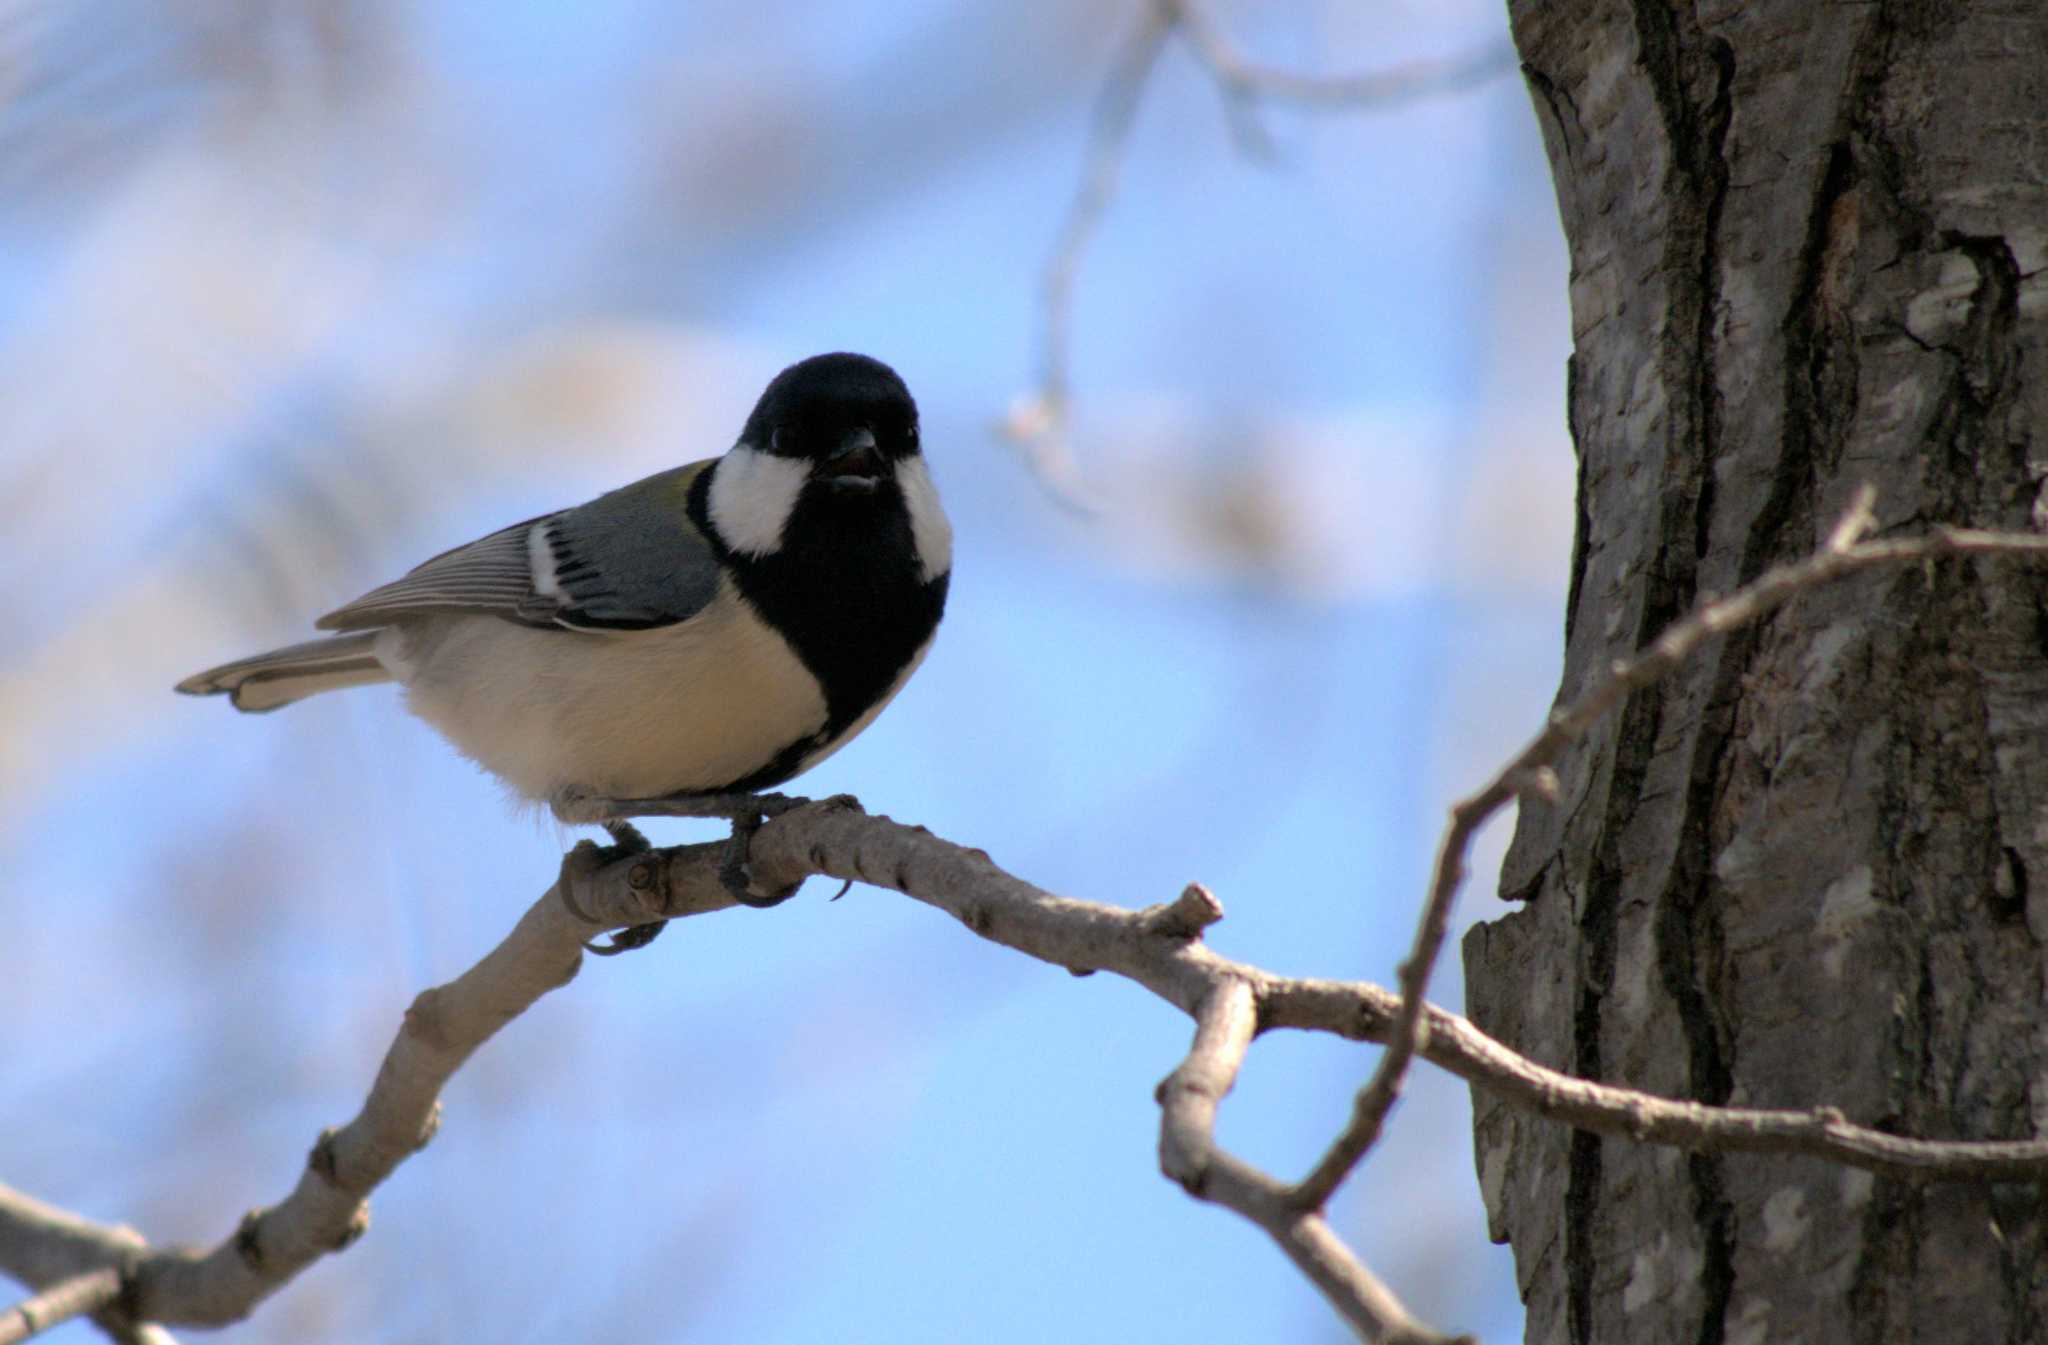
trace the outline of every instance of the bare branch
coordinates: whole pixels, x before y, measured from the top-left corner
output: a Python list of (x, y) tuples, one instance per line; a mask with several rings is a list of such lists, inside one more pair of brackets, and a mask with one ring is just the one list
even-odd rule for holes
[(1151, 0), (1097, 96), (1084, 169), (1040, 280), (1039, 378), (1036, 388), (1018, 397), (997, 426), (998, 432), (1022, 452), (1038, 480), (1063, 504), (1084, 512), (1094, 511), (1068, 437), (1073, 289), (1082, 261), (1115, 195), (1140, 101), (1168, 39), (1179, 30), (1224, 93), (1234, 135), (1247, 148), (1263, 154), (1266, 139), (1244, 112), (1249, 99), (1274, 99), (1343, 110), (1379, 110), (1420, 98), (1462, 91), (1516, 68), (1512, 46), (1500, 41), (1453, 59), (1412, 61), (1352, 77), (1303, 75), (1260, 66), (1242, 59), (1200, 11), (1185, 0)]
[(1665, 630), (1643, 654), (1615, 662), (1607, 676), (1561, 712), (1478, 792), (1454, 805), (1439, 851), (1411, 953), (1398, 972), (1404, 1001), (1398, 1026), (1367, 1085), (1357, 1094), (1350, 1122), (1291, 1196), (1300, 1208), (1321, 1208), (1376, 1140), (1398, 1095), (1405, 1072), (1427, 1033), (1426, 991), (1448, 929), (1449, 916), (1466, 875), (1466, 861), (1472, 839), (1490, 817), (1519, 793), (1554, 790), (1554, 761), (1626, 697), (1669, 674), (1706, 640), (1758, 621), (1802, 592), (1872, 568), (1895, 567), (1951, 553), (2048, 557), (2048, 538), (1942, 527), (1910, 538), (1863, 543), (1858, 540), (1874, 527), (1874, 492), (1866, 485), (1855, 492), (1850, 506), (1817, 553), (1803, 561), (1777, 566), (1725, 599), (1706, 602)]
[(1422, 98), (1463, 91), (1515, 70), (1519, 61), (1511, 42), (1491, 42), (1453, 58), (1413, 60), (1380, 70), (1350, 75), (1312, 75), (1265, 66), (1242, 57), (1200, 7), (1189, 0), (1161, 0), (1217, 84), (1240, 97), (1281, 100), (1309, 106), (1344, 110), (1387, 107)]
[[(1003, 871), (988, 856), (835, 800), (785, 800), (751, 840), (751, 870), (760, 886), (777, 890), (818, 874), (891, 888), (953, 915), (975, 933), (1070, 971), (1112, 971), (1146, 987), (1197, 1020), (1191, 1052), (1161, 1087), (1161, 1167), (1198, 1197), (1234, 1209), (1267, 1231), (1355, 1328), (1372, 1341), (1441, 1342), (1447, 1339), (1415, 1321), (1328, 1228), (1309, 1182), (1291, 1189), (1217, 1147), (1214, 1117), (1258, 1031), (1283, 1026), (1390, 1045), (1347, 1126), (1312, 1180), (1333, 1190), (1377, 1135), (1408, 1061), (1418, 1055), (1534, 1114), (1594, 1132), (1699, 1150), (1808, 1155), (1913, 1181), (2039, 1181), (2048, 1176), (2048, 1141), (1932, 1141), (1892, 1135), (1851, 1123), (1840, 1111), (1711, 1107), (1578, 1079), (1538, 1065), (1423, 998), (1475, 830), (1514, 793), (1555, 794), (1551, 762), (1628, 694), (1670, 671), (1709, 638), (1758, 620), (1805, 590), (1875, 568), (1899, 568), (1950, 555), (2048, 559), (2048, 538), (1946, 528), (1911, 537), (1859, 542), (1872, 523), (1864, 497), (1813, 558), (1772, 569), (1728, 598), (1703, 604), (1561, 711), (1485, 788), (1454, 810), (1398, 995), (1376, 986), (1281, 977), (1216, 955), (1201, 940), (1223, 911), (1207, 890), (1192, 884), (1172, 903), (1135, 911), (1056, 896)], [(49, 1292), (15, 1310), (12, 1330), (55, 1310), (90, 1311), (121, 1340), (161, 1341), (151, 1322), (233, 1322), (318, 1256), (346, 1245), (367, 1226), (366, 1195), (433, 1133), (439, 1088), (483, 1042), (541, 996), (575, 976), (585, 940), (602, 930), (720, 910), (734, 904), (719, 876), (724, 844), (649, 850), (607, 864), (588, 841), (566, 855), (558, 882), (475, 968), (415, 999), (357, 1118), (320, 1138), (294, 1192), (208, 1253), (148, 1249), (132, 1231), (94, 1225), (0, 1186), (0, 1269)]]
[(1255, 994), (1246, 982), (1226, 980), (1219, 982), (1196, 1009), (1196, 1034), (1188, 1056), (1155, 1092), (1162, 1109), (1160, 1145), (1161, 1170), (1193, 1194), (1201, 1196), (1215, 1152), (1214, 1131), (1218, 1106), (1232, 1087), (1257, 1028)]
[(1213, 1136), (1218, 1105), (1231, 1088), (1257, 1029), (1256, 997), (1249, 982), (1223, 977), (1196, 1009), (1196, 1034), (1188, 1057), (1156, 1090), (1162, 1109), (1160, 1148), (1161, 1169), (1197, 1198), (1231, 1207), (1267, 1232), (1364, 1339), (1406, 1345), (1456, 1345), (1472, 1338), (1444, 1336), (1411, 1317), (1392, 1292), (1355, 1257), (1316, 1212), (1291, 1208), (1283, 1183), (1219, 1149)]
[[(1529, 1113), (1589, 1132), (1703, 1152), (1742, 1152), (1809, 1156), (1911, 1182), (1983, 1181), (2034, 1182), (2048, 1175), (2048, 1139), (1940, 1141), (1911, 1138), (1850, 1123), (1838, 1108), (1782, 1109), (1724, 1107), (1658, 1097), (1628, 1088), (1589, 1081), (1541, 1065), (1497, 1041), (1462, 1016), (1429, 1005), (1421, 1058)], [(1401, 997), (1372, 984), (1281, 978), (1260, 985), (1261, 1027), (1326, 1031), (1364, 1042), (1387, 1042), (1398, 1029)]]
[[(413, 1001), (360, 1112), (347, 1125), (321, 1135), (294, 1190), (279, 1205), (247, 1215), (236, 1232), (208, 1253), (157, 1250), (134, 1265), (126, 1301), (137, 1320), (222, 1325), (243, 1318), (255, 1305), (320, 1256), (351, 1244), (368, 1226), (367, 1194), (434, 1135), (440, 1088), (477, 1048), (544, 994), (572, 980), (581, 963), (583, 941), (602, 929), (726, 908), (734, 903), (716, 876), (724, 847), (706, 844), (633, 857), (599, 868), (596, 848), (585, 841), (566, 857), (558, 884), (536, 902), (500, 944), (454, 982), (425, 991)], [(595, 928), (572, 915), (564, 892), (574, 888), (574, 905), (602, 923)]]
[[(1194, 1016), (1215, 986), (1233, 980), (1253, 987), (1261, 1030), (1278, 1027), (1325, 1031), (1362, 1041), (1389, 1041), (1401, 1018), (1401, 996), (1375, 985), (1284, 977), (1220, 956), (1200, 941), (1159, 937), (1153, 914), (1056, 896), (1007, 873), (985, 855), (884, 817), (812, 805), (768, 824), (754, 838), (753, 865), (767, 882), (786, 883), (816, 873), (890, 888), (952, 915), (975, 933), (1058, 967), (1105, 971), (1126, 977)], [(1661, 1099), (1625, 1088), (1579, 1080), (1530, 1061), (1456, 1014), (1430, 1006), (1419, 1050), (1421, 1057), (1532, 1112), (1594, 1131), (1690, 1148), (1818, 1155), (1852, 1166), (1916, 1180), (2035, 1180), (2048, 1175), (2048, 1141), (1931, 1141), (1910, 1139), (1848, 1124), (1812, 1111), (1730, 1108)], [(2048, 540), (2019, 538), (2030, 549), (2048, 550)]]
[[(100, 1272), (123, 1274), (143, 1256), (147, 1245), (133, 1229), (98, 1224), (46, 1204), (0, 1183), (0, 1271), (31, 1287), (44, 1290)], [(112, 1300), (80, 1309), (115, 1340), (138, 1345), (169, 1345), (169, 1335), (156, 1328), (134, 1325)], [(37, 1321), (36, 1332), (57, 1323), (47, 1304), (38, 1305), (38, 1298), (13, 1310), (16, 1315), (26, 1309)], [(6, 1334), (28, 1320), (19, 1315), (0, 1319), (0, 1340), (26, 1338)]]
[(120, 1269), (107, 1267), (63, 1279), (0, 1314), (0, 1345), (15, 1345), (75, 1317), (93, 1315), (111, 1307), (122, 1293), (123, 1279)]
[(1440, 844), (1431, 883), (1409, 957), (1397, 968), (1403, 1002), (1396, 1029), (1367, 1084), (1356, 1096), (1351, 1120), (1310, 1174), (1289, 1193), (1291, 1202), (1301, 1209), (1320, 1209), (1379, 1137), (1388, 1114), (1397, 1102), (1407, 1068), (1427, 1037), (1426, 989), (1447, 932), (1450, 913), (1466, 874), (1465, 860), (1473, 835), (1512, 794), (1505, 771), (1484, 790), (1452, 808), (1450, 825)]
[(1066, 432), (1069, 387), (1072, 292), (1081, 261), (1114, 196), (1140, 98), (1172, 26), (1166, 10), (1149, 5), (1098, 95), (1083, 173), (1041, 278), (1038, 387), (1016, 401), (997, 429), (1024, 453), (1037, 479), (1068, 507), (1092, 513)]
[(26, 1284), (39, 1287), (95, 1269), (123, 1265), (139, 1257), (147, 1249), (143, 1237), (130, 1228), (100, 1225), (40, 1201), (0, 1183), (0, 1271)]

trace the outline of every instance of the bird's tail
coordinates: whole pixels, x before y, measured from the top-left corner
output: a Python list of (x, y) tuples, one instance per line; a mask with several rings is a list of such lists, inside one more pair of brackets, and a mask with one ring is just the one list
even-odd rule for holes
[(176, 691), (194, 695), (228, 694), (236, 709), (251, 713), (271, 710), (323, 691), (393, 680), (390, 673), (378, 660), (372, 650), (378, 631), (365, 631), (293, 645), (212, 668), (177, 683)]

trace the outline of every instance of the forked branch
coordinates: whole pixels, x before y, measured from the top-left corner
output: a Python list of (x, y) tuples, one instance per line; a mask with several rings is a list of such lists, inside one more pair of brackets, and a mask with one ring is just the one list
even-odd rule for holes
[[(1858, 1126), (1838, 1111), (1714, 1107), (1575, 1078), (1541, 1066), (1424, 999), (1477, 827), (1518, 792), (1543, 794), (1551, 762), (1629, 694), (1671, 671), (1709, 639), (1754, 621), (1808, 590), (1865, 571), (1963, 555), (2048, 561), (2048, 538), (1957, 529), (1868, 541), (1871, 502), (1865, 494), (1813, 558), (1774, 569), (1725, 599), (1705, 603), (1562, 710), (1480, 790), (1453, 811), (1397, 995), (1374, 985), (1283, 977), (1215, 954), (1202, 940), (1222, 906), (1199, 885), (1163, 905), (1136, 911), (1057, 896), (1004, 871), (984, 854), (834, 800), (797, 805), (768, 821), (752, 839), (752, 872), (765, 887), (822, 875), (893, 889), (950, 914), (975, 933), (1062, 968), (1121, 974), (1190, 1014), (1197, 1027), (1189, 1054), (1159, 1088), (1161, 1169), (1199, 1198), (1233, 1208), (1266, 1231), (1364, 1339), (1418, 1345), (1450, 1339), (1415, 1320), (1332, 1232), (1320, 1208), (1378, 1136), (1410, 1061), (1419, 1056), (1533, 1114), (1594, 1132), (1691, 1149), (1810, 1155), (1908, 1180), (2039, 1181), (2048, 1177), (2048, 1141), (1928, 1141)], [(607, 929), (716, 911), (734, 903), (718, 876), (723, 844), (652, 849), (605, 865), (587, 842), (566, 857), (559, 880), (474, 969), (414, 1000), (357, 1117), (319, 1139), (293, 1192), (207, 1252), (148, 1248), (134, 1233), (89, 1223), (0, 1187), (0, 1269), (44, 1291), (4, 1319), (18, 1340), (69, 1310), (90, 1311), (125, 1339), (148, 1340), (154, 1322), (217, 1325), (236, 1320), (319, 1256), (347, 1245), (367, 1227), (366, 1195), (433, 1133), (440, 1087), (482, 1043), (537, 999), (575, 976), (586, 940)], [(1389, 1046), (1332, 1149), (1306, 1181), (1291, 1187), (1218, 1147), (1214, 1118), (1257, 1034), (1274, 1027), (1326, 1032)]]

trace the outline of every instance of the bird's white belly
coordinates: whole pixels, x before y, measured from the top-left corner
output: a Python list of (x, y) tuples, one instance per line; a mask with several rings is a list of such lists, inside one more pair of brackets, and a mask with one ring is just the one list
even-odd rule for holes
[(732, 591), (728, 582), (718, 598), (687, 622), (654, 630), (598, 633), (534, 629), (490, 617), (464, 617), (436, 624), (430, 637), (394, 627), (380, 635), (376, 654), (408, 688), (408, 707), (443, 733), (458, 749), (529, 798), (546, 801), (569, 789), (622, 799), (715, 789), (758, 771), (783, 750), (824, 727), (828, 710), (816, 683), (781, 636), (760, 621)]

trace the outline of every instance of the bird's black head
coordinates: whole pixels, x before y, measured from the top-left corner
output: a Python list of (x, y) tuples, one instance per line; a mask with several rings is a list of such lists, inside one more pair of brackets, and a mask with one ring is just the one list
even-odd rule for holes
[(924, 585), (950, 572), (951, 531), (919, 446), (917, 410), (903, 381), (884, 364), (865, 356), (841, 353), (817, 356), (789, 367), (767, 385), (736, 444), (692, 485), (692, 516), (736, 566), (812, 586), (834, 603), (847, 600), (846, 577), (859, 572), (872, 579), (897, 570), (905, 584)]
[(873, 494), (896, 463), (920, 453), (917, 408), (903, 380), (889, 366), (869, 357), (848, 352), (815, 356), (784, 369), (766, 388), (745, 425), (740, 441), (774, 457), (808, 463), (811, 479), (836, 493)]

